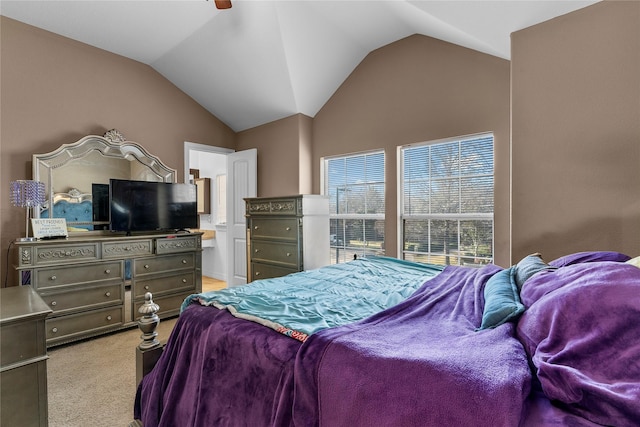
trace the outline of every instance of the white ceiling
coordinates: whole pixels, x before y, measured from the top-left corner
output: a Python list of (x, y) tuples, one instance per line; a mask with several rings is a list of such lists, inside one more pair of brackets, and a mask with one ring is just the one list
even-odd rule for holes
[(203, 0), (143, 1), (106, 0), (64, 1), (1, 0), (0, 14), (150, 65), (236, 132), (299, 113), (314, 116), (368, 53), (380, 47), (413, 34), (422, 34), (506, 59), (510, 58), (510, 33), (595, 3), (589, 0), (504, 0), (498, 1), (466, 0), (447, 1), (371, 0), (233, 0), (231, 9), (217, 10), (213, 2)]

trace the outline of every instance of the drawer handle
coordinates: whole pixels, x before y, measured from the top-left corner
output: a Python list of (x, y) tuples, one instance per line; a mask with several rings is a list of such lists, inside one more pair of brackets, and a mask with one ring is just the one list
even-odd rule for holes
[(255, 276), (259, 276), (260, 274), (260, 272), (255, 272)]
[(182, 264), (187, 264), (187, 260), (185, 259), (183, 259), (182, 262)]
[(55, 328), (51, 328), (53, 329), (51, 330), (53, 333), (57, 333), (58, 332), (58, 328), (57, 327), (53, 327)]
[(105, 274), (110, 274), (111, 272), (111, 270), (110, 269), (106, 269), (105, 272)]
[(259, 253), (261, 251), (259, 249), (255, 249), (254, 251), (255, 253)]
[(183, 283), (187, 283), (187, 279), (183, 278), (182, 281)]
[(52, 281), (55, 281), (57, 278), (58, 277), (54, 275), (50, 277), (51, 282)]
[(145, 264), (144, 267), (145, 269), (149, 269), (150, 268), (148, 264)]
[(144, 288), (145, 290), (149, 290), (150, 289), (148, 285), (145, 285)]
[(288, 257), (292, 256), (291, 255), (291, 253), (287, 252), (286, 255)]
[(286, 231), (290, 231), (291, 229), (291, 227), (286, 227)]
[(254, 230), (258, 230), (259, 228), (259, 226), (254, 226)]
[(52, 301), (51, 304), (51, 306), (56, 306), (57, 304), (57, 302), (56, 301)]
[(106, 318), (107, 321), (111, 321), (112, 320), (112, 316), (110, 315), (109, 314)]
[(105, 295), (106, 297), (110, 297), (111, 296), (111, 292), (106, 292)]

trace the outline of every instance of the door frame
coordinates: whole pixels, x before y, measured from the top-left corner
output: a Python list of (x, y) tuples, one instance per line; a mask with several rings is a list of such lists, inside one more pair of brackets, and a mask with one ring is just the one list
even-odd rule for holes
[(221, 147), (213, 146), (185, 141), (184, 144), (184, 152), (183, 156), (184, 162), (184, 183), (189, 183), (189, 173), (190, 151), (196, 151), (214, 153), (227, 155), (227, 154), (235, 152), (237, 150)]

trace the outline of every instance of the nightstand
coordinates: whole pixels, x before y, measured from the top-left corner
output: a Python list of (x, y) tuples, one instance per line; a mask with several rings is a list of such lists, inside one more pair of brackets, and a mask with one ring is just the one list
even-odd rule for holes
[(47, 381), (45, 319), (51, 310), (30, 286), (18, 286), (0, 289), (0, 426), (48, 426)]

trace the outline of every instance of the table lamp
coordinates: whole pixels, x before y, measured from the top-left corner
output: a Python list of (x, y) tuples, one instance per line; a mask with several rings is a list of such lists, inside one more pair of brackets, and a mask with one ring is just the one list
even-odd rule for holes
[(36, 238), (29, 238), (29, 221), (31, 208), (41, 206), (45, 200), (45, 186), (43, 182), (31, 180), (18, 180), (10, 182), (10, 197), (11, 201), (14, 206), (26, 208), (26, 228), (25, 237), (17, 239), (20, 241), (30, 241)]

